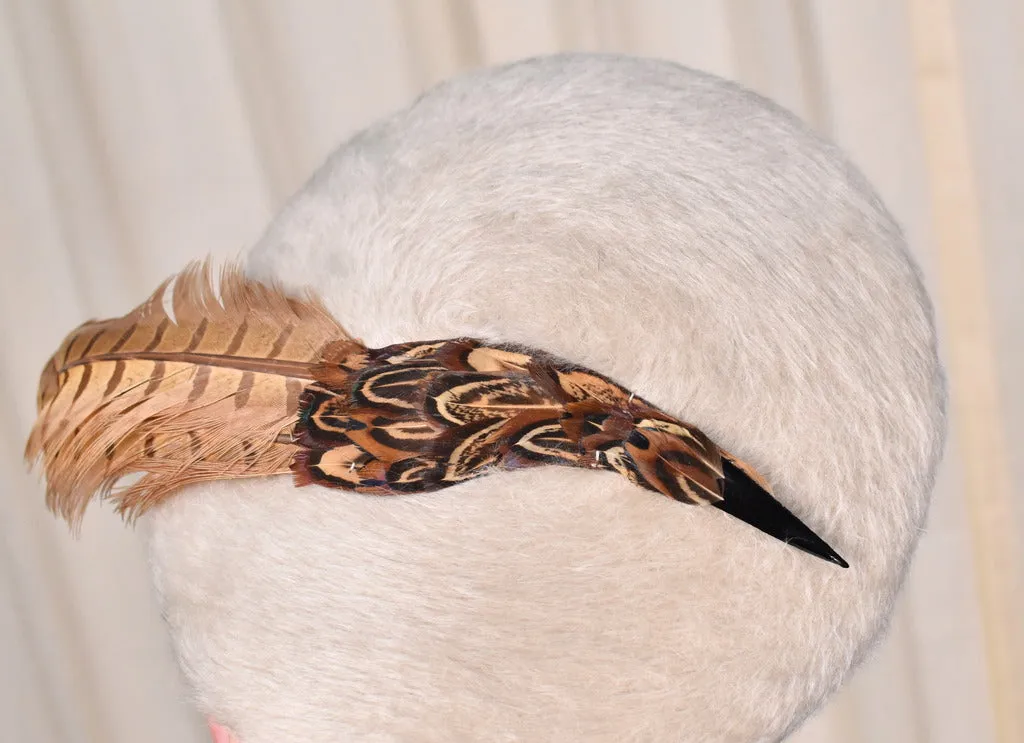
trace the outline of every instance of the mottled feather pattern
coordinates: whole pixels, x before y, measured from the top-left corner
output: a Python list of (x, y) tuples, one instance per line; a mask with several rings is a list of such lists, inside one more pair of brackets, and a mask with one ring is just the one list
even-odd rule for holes
[[(371, 350), (349, 336), (315, 298), (295, 299), (274, 288), (246, 279), (236, 267), (222, 273), (218, 297), (208, 265), (194, 265), (161, 286), (143, 305), (120, 319), (87, 323), (71, 333), (42, 372), (38, 416), (25, 456), (45, 459), (48, 506), (76, 525), (94, 492), (114, 498), (118, 509), (133, 518), (186, 485), (205, 481), (293, 473), (297, 485), (317, 484), (376, 494), (421, 493), (451, 486), (493, 471), (557, 464), (616, 472), (638, 486), (687, 504), (714, 505), (776, 537), (844, 566), (842, 559), (775, 499), (751, 467), (721, 449), (696, 427), (675, 419), (606, 377), (534, 349), (463, 338), (404, 343)], [(142, 474), (134, 483), (119, 485), (130, 474)], [(164, 308), (169, 292), (173, 318)]]
[(672, 420), (610, 379), (533, 350), (503, 345), (485, 345), (471, 338), (407, 345), (371, 350), (339, 387), (333, 370), (326, 370), (304, 396), (295, 440), (304, 448), (294, 467), (300, 482), (316, 482), (375, 493), (413, 492), (433, 489), (474, 477), (493, 467), (508, 469), (553, 463), (619, 471), (648, 488), (687, 503), (711, 503), (723, 498), (716, 484), (721, 477), (720, 453), (702, 433)]

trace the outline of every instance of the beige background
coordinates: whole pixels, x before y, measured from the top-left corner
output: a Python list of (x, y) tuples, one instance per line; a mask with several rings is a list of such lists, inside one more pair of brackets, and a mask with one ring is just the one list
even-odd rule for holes
[(459, 69), (562, 49), (606, 49), (666, 57), (738, 80), (788, 106), (848, 149), (904, 224), (936, 300), (952, 385), (952, 436), (927, 532), (889, 636), (844, 692), (792, 739), (806, 743), (1019, 743), (1024, 740), (1024, 497), (1024, 455), (1011, 421), (1024, 421), (1024, 359), (1024, 145), (1024, 5), (1018, 0), (370, 0), (174, 0), (0, 0), (0, 350), (0, 477), (0, 739), (25, 742), (186, 743), (205, 736), (187, 702), (149, 589), (141, 540), (104, 509), (93, 509), (77, 542), (44, 511), (36, 478), (25, 474), (19, 451), (34, 415), (34, 388), (40, 366), (67, 330), (88, 316), (120, 315), (190, 258), (236, 254), (254, 241), (282, 202), (344, 137)]

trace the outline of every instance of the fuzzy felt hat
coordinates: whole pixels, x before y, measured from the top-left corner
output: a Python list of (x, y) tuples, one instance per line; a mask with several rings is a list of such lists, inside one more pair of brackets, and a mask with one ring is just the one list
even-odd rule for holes
[[(684, 420), (740, 461), (794, 516), (849, 561), (845, 570), (781, 543), (714, 508), (688, 508), (653, 493), (638, 449), (632, 468), (536, 466), (499, 469), (431, 491), (383, 497), (349, 488), (299, 487), (291, 476), (249, 477), (180, 488), (146, 513), (154, 576), (181, 663), (201, 709), (243, 743), (365, 741), (777, 741), (841, 684), (885, 626), (922, 525), (944, 434), (944, 389), (929, 304), (898, 227), (861, 175), (838, 150), (779, 107), (728, 82), (668, 63), (602, 55), (563, 55), (474, 72), (431, 90), (406, 109), (354, 136), (284, 209), (246, 260), (245, 273), (300, 297), (313, 290), (328, 311), (306, 321), (341, 326), (372, 349), (431, 339), (478, 338), (485, 348), (534, 348), (616, 384), (656, 412), (636, 421)], [(316, 419), (307, 395), (302, 421), (356, 442), (351, 420)], [(148, 456), (161, 447), (159, 425), (134, 444)], [(400, 416), (398, 429), (365, 418), (391, 438), (412, 430)], [(210, 426), (240, 410), (237, 391)], [(166, 366), (134, 386), (162, 383)], [(673, 461), (695, 467), (692, 446)], [(713, 475), (721, 461), (697, 459)], [(172, 317), (154, 342), (175, 331)], [(115, 462), (117, 447), (96, 449)], [(628, 440), (645, 451), (649, 437)]]

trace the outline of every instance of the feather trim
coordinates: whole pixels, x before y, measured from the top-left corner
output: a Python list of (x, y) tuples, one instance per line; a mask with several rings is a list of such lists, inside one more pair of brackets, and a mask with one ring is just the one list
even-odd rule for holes
[[(494, 470), (557, 464), (614, 471), (636, 485), (688, 504), (713, 505), (779, 539), (845, 567), (846, 562), (772, 496), (767, 485), (750, 466), (722, 450), (696, 427), (675, 419), (606, 377), (533, 349), (487, 344), (468, 338), (405, 343), (372, 350), (350, 337), (315, 298), (291, 299), (278, 288), (247, 279), (236, 266), (224, 269), (216, 293), (208, 264), (195, 264), (160, 286), (146, 302), (123, 318), (85, 324), (70, 334), (42, 372), (38, 401), (39, 415), (26, 447), (26, 458), (44, 460), (48, 506), (76, 528), (93, 493), (114, 499), (118, 510), (131, 520), (187, 484), (294, 472), (296, 485), (317, 484), (376, 494), (423, 492), (451, 486)], [(130, 484), (120, 482), (132, 474), (142, 475)], [(173, 316), (164, 309), (168, 293)]]
[[(48, 507), (76, 526), (94, 492), (113, 499), (121, 512), (131, 519), (185, 485), (219, 479), (287, 473), (295, 450), (286, 435), (295, 423), (299, 398), (327, 341), (334, 341), (335, 350), (360, 348), (317, 300), (288, 298), (280, 289), (247, 279), (236, 265), (223, 270), (216, 290), (209, 263), (192, 265), (161, 285), (146, 302), (122, 318), (86, 323), (70, 334), (47, 364), (41, 376), (38, 398), (39, 415), (26, 446), (27, 459), (44, 458)], [(117, 487), (119, 480), (134, 473), (143, 473), (135, 483)], [(169, 298), (173, 319), (164, 307)]]

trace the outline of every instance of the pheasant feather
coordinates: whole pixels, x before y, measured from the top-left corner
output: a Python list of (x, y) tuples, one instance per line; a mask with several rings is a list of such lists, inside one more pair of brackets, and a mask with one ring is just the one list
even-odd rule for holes
[[(110, 494), (115, 484), (128, 474), (143, 473), (140, 480), (113, 493), (119, 510), (134, 518), (184, 485), (219, 479), (287, 473), (295, 448), (279, 440), (294, 423), (298, 400), (327, 339), (347, 339), (343, 330), (318, 302), (292, 300), (279, 291), (248, 280), (236, 269), (224, 270), (216, 295), (209, 266), (193, 266), (159, 287), (147, 301), (123, 318), (85, 323), (68, 336), (42, 372), (38, 397), (39, 415), (25, 451), (29, 459), (44, 458), (48, 506), (76, 525), (93, 493)], [(169, 298), (173, 319), (164, 306)]]
[[(162, 286), (139, 308), (119, 319), (87, 323), (71, 333), (42, 372), (38, 401), (39, 413), (25, 456), (45, 460), (48, 506), (75, 526), (94, 492), (115, 499), (118, 509), (133, 518), (190, 483), (293, 472), (297, 485), (315, 484), (375, 494), (415, 493), (441, 489), (494, 471), (555, 464), (614, 471), (641, 487), (685, 503), (713, 505), (782, 540), (845, 567), (845, 561), (771, 495), (767, 485), (750, 466), (718, 447), (702, 431), (669, 415), (604, 376), (536, 350), (466, 338), (404, 343), (373, 350), (350, 338), (315, 298), (292, 299), (279, 290), (247, 279), (235, 268), (223, 272), (218, 298), (208, 266), (193, 266)], [(121, 484), (127, 475), (141, 476), (135, 482)]]

